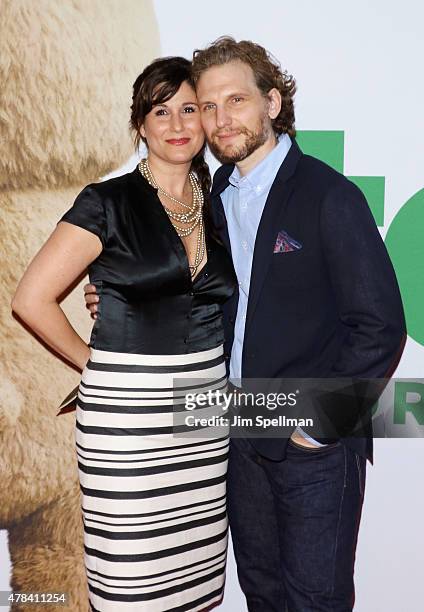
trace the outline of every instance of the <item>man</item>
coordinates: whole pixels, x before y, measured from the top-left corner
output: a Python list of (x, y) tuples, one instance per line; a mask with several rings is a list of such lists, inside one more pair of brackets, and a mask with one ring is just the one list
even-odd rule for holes
[[(296, 85), (260, 45), (223, 36), (207, 48), (194, 52), (193, 69), (202, 121), (210, 149), (224, 165), (216, 172), (212, 190), (212, 211), (223, 242), (231, 252), (239, 283), (239, 292), (225, 305), (226, 346), (231, 380), (300, 378), (376, 378), (390, 376), (400, 356), (405, 336), (405, 326), (398, 286), (388, 255), (362, 193), (343, 176), (314, 158), (302, 154), (295, 140), (293, 97)], [(365, 484), (366, 457), (372, 461), (372, 438), (369, 426), (365, 437), (315, 438), (298, 427), (289, 438), (231, 439), (228, 479), (228, 509), (239, 579), (250, 612), (348, 612), (354, 604), (353, 566)]]

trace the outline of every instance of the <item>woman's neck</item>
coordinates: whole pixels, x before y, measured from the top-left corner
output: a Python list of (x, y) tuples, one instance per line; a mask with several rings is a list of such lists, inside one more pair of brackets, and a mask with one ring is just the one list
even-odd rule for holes
[(178, 164), (169, 163), (152, 155), (148, 155), (148, 160), (149, 166), (157, 184), (165, 191), (170, 194), (179, 199), (184, 199), (185, 196), (191, 192), (188, 176), (191, 164), (190, 162)]

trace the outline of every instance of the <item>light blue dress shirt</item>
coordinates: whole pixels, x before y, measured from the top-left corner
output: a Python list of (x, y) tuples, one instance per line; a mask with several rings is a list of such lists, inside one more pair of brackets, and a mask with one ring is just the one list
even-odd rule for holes
[[(230, 364), (230, 380), (235, 386), (240, 386), (243, 344), (251, 273), (255, 241), (260, 221), (269, 192), (279, 169), (285, 158), (291, 146), (291, 138), (286, 134), (281, 134), (278, 139), (278, 143), (264, 159), (260, 162), (245, 176), (241, 176), (236, 166), (229, 178), (229, 184), (221, 196), (226, 217), (234, 267), (236, 272), (239, 286), (239, 297)], [(298, 428), (298, 432), (316, 445), (320, 444)]]

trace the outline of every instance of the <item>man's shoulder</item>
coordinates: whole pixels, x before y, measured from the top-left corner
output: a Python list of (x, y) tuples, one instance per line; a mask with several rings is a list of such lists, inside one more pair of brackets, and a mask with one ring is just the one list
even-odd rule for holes
[(303, 153), (298, 165), (298, 172), (302, 174), (302, 178), (308, 178), (315, 183), (321, 184), (325, 186), (342, 185), (340, 186), (346, 185), (351, 182), (341, 173), (328, 164), (317, 158)]
[(299, 161), (296, 174), (298, 186), (308, 193), (314, 194), (314, 199), (323, 200), (333, 199), (351, 201), (364, 200), (364, 196), (359, 187), (344, 175), (326, 163), (317, 158), (310, 155), (303, 154)]
[(327, 213), (333, 212), (339, 215), (344, 211), (349, 214), (353, 212), (357, 213), (364, 209), (368, 210), (368, 206), (365, 196), (359, 187), (352, 181), (334, 168), (322, 161), (310, 155), (303, 155), (299, 163), (298, 170), (298, 186), (301, 196), (305, 201), (319, 203)]

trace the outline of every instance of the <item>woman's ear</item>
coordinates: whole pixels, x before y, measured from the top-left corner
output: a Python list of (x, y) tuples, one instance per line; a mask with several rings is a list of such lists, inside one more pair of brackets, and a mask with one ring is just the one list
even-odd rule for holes
[(142, 138), (145, 138), (146, 136), (144, 126), (144, 124), (141, 124), (139, 129), (139, 133)]

